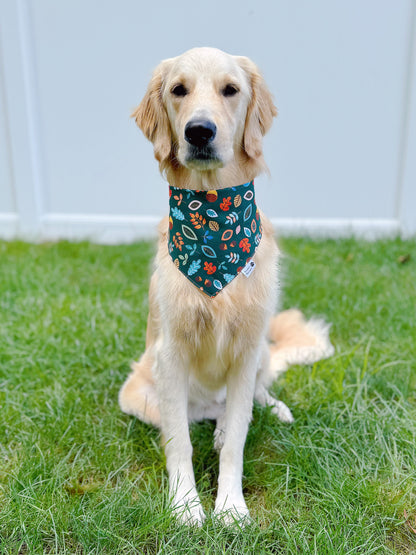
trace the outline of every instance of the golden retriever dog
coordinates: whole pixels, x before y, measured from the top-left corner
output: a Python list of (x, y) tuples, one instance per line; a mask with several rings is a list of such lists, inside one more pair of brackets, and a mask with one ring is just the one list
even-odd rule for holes
[[(160, 428), (165, 452), (173, 510), (181, 523), (202, 525), (205, 515), (197, 493), (192, 461), (192, 448), (189, 432), (189, 422), (206, 418), (216, 420), (214, 445), (219, 452), (219, 478), (214, 514), (226, 524), (249, 521), (249, 513), (242, 490), (243, 452), (254, 400), (272, 410), (282, 422), (293, 422), (293, 417), (288, 407), (270, 395), (268, 388), (279, 373), (293, 363), (310, 363), (332, 354), (333, 350), (328, 338), (328, 326), (316, 319), (306, 322), (298, 310), (289, 310), (273, 318), (277, 300), (277, 266), (278, 252), (271, 223), (253, 204), (256, 215), (251, 229), (261, 229), (259, 243), (249, 259), (250, 271), (245, 265), (225, 287), (215, 281), (219, 294), (208, 294), (179, 269), (186, 257), (173, 260), (170, 250), (174, 247), (169, 234), (173, 220), (166, 218), (159, 224), (159, 243), (149, 293), (149, 311), (145, 351), (120, 391), (119, 402), (122, 410)], [(155, 70), (144, 98), (133, 115), (142, 132), (153, 144), (155, 157), (172, 190), (179, 208), (173, 214), (183, 216), (182, 209), (187, 204), (194, 206), (192, 238), (197, 228), (206, 228), (204, 239), (219, 228), (215, 222), (208, 228), (208, 215), (218, 216), (216, 211), (203, 205), (195, 213), (199, 201), (191, 200), (194, 192), (214, 200), (222, 191), (249, 185), (259, 173), (267, 169), (262, 155), (262, 140), (277, 113), (270, 93), (256, 65), (246, 57), (233, 56), (212, 48), (195, 48), (177, 57), (163, 61)], [(206, 262), (207, 273), (214, 267), (213, 262)], [(238, 218), (238, 208), (234, 208), (232, 218)], [(252, 193), (244, 195), (253, 202)], [(210, 252), (207, 248), (198, 244), (198, 248)]]

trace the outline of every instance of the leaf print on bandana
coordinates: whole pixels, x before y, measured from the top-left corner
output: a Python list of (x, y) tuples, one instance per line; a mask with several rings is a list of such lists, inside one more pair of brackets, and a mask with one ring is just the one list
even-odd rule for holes
[(198, 290), (213, 298), (232, 282), (247, 263), (254, 255), (262, 236), (260, 216), (255, 203), (253, 181), (242, 185), (209, 191), (192, 190), (169, 187), (169, 201), (170, 209), (168, 231), (168, 251), (178, 270), (195, 285)]
[(231, 212), (231, 213), (227, 215), (226, 220), (227, 223), (231, 225), (235, 223), (238, 219), (238, 214), (235, 212)]
[(182, 265), (186, 265), (188, 261), (188, 255), (186, 252), (185, 255), (179, 255), (178, 259), (182, 261)]
[(241, 195), (237, 194), (234, 199), (234, 205), (235, 207), (239, 207), (241, 204), (242, 200)]
[(197, 236), (196, 234), (190, 227), (183, 224), (182, 227), (182, 232), (184, 236), (188, 239), (192, 241), (196, 241), (197, 240)]
[(211, 233), (208, 231), (206, 231), (203, 236), (203, 240), (205, 244), (209, 241), (207, 240), (212, 240), (213, 238), (213, 236), (209, 234)]
[(245, 252), (250, 252), (250, 248), (251, 246), (249, 242), (248, 238), (245, 238), (241, 240), (239, 244), (239, 248)]
[(245, 210), (244, 213), (244, 221), (247, 221), (250, 217), (252, 213), (252, 206), (250, 203)]
[(177, 206), (181, 206), (180, 205), (183, 199), (183, 196), (181, 192), (179, 195), (175, 195), (174, 198), (174, 199), (178, 201), (177, 204)]
[(216, 267), (212, 262), (209, 262), (209, 264), (206, 260), (204, 263), (204, 270), (208, 273), (206, 274), (210, 275), (214, 274), (217, 268)]
[(220, 205), (221, 210), (226, 211), (228, 211), (231, 205), (231, 197), (225, 197)]
[(182, 251), (182, 247), (184, 243), (183, 239), (180, 233), (178, 231), (172, 238), (172, 240), (176, 248)]
[(193, 211), (195, 211), (199, 209), (201, 207), (202, 203), (203, 202), (196, 200), (194, 200), (188, 204), (188, 208)]
[(174, 207), (171, 211), (171, 213), (174, 218), (179, 220), (182, 221), (184, 220), (184, 216), (183, 212), (176, 207)]
[(185, 246), (190, 252), (189, 251), (189, 256), (192, 256), (195, 252), (197, 246), (195, 242), (194, 244), (186, 244)]
[(232, 229), (229, 229), (225, 230), (221, 237), (221, 241), (228, 241), (233, 235), (233, 231)]
[(230, 253), (226, 255), (226, 258), (229, 262), (234, 264), (238, 262), (240, 258), (240, 256), (238, 253), (230, 252)]
[(207, 245), (203, 245), (201, 248), (202, 251), (204, 255), (210, 258), (216, 258), (217, 256), (217, 255), (214, 249), (211, 247)]
[(188, 269), (187, 274), (190, 276), (194, 275), (200, 268), (201, 266), (201, 260), (199, 259), (193, 261)]
[(195, 213), (190, 213), (190, 220), (195, 229), (201, 229), (206, 223), (206, 219), (201, 215), (197, 212)]

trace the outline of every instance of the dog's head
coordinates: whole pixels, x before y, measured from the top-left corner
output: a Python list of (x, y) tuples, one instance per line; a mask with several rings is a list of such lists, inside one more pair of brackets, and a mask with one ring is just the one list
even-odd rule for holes
[(155, 70), (145, 96), (133, 115), (144, 134), (153, 143), (155, 156), (163, 171), (172, 166), (180, 166), (193, 170), (213, 170), (226, 166), (235, 159), (236, 153), (243, 153), (249, 160), (262, 160), (262, 138), (271, 126), (272, 120), (277, 114), (271, 95), (255, 64), (245, 57), (232, 56), (214, 48), (195, 48), (177, 57), (163, 61)]

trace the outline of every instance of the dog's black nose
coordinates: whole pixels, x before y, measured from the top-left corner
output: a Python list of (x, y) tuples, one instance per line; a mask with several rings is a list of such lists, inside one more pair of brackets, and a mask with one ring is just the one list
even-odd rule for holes
[(217, 128), (215, 124), (207, 120), (195, 120), (187, 123), (185, 127), (185, 138), (187, 142), (194, 146), (199, 147), (203, 147), (212, 141), (215, 137)]

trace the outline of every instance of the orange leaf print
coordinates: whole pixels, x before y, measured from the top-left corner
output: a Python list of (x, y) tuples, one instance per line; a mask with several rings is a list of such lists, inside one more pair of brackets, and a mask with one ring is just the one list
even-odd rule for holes
[(206, 223), (206, 219), (201, 215), (197, 212), (195, 213), (190, 213), (190, 217), (192, 225), (197, 229), (201, 229)]
[(239, 244), (239, 248), (243, 250), (243, 252), (250, 252), (250, 249), (251, 245), (249, 242), (248, 238), (245, 238), (241, 240)]
[(182, 246), (184, 243), (183, 239), (180, 233), (178, 232), (176, 232), (174, 236), (173, 234), (172, 240), (176, 248), (180, 251), (182, 251)]
[(173, 196), (175, 197), (173, 198), (178, 201), (177, 204), (177, 206), (180, 206), (182, 202), (183, 198), (183, 196), (181, 192), (178, 197), (178, 195)]
[(231, 197), (225, 197), (221, 203), (220, 206), (221, 210), (226, 211), (228, 211), (231, 205)]
[(210, 275), (216, 272), (216, 267), (213, 263), (205, 261), (204, 264), (204, 270), (208, 273), (206, 274)]

